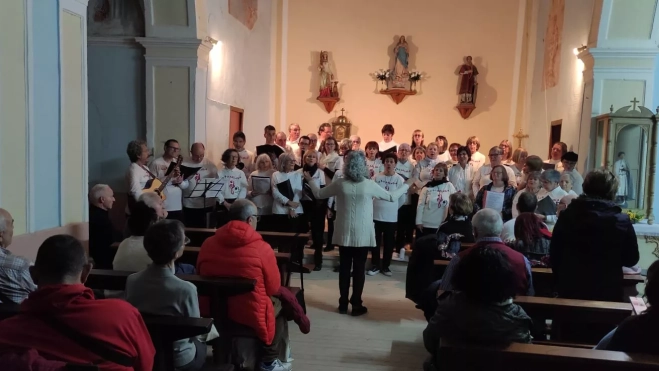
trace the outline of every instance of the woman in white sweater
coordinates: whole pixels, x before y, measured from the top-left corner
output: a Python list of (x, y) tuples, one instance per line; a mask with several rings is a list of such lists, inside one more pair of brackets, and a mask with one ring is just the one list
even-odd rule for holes
[[(346, 156), (343, 172), (343, 178), (336, 179), (328, 186), (321, 189), (312, 182), (309, 183), (315, 197), (319, 199), (323, 199), (335, 196), (337, 218), (335, 224), (335, 231), (332, 243), (339, 245), (340, 259), (339, 286), (340, 291), (339, 312), (343, 314), (347, 313), (349, 302), (352, 306), (352, 316), (364, 315), (368, 310), (362, 303), (362, 295), (365, 278), (365, 264), (369, 249), (376, 246), (373, 218), (373, 198), (395, 202), (407, 191), (409, 184), (405, 183), (402, 187), (390, 193), (365, 176), (368, 172), (364, 153), (360, 151), (352, 151)], [(351, 268), (354, 276), (352, 297), (348, 300), (350, 285)], [(304, 173), (306, 180), (311, 180), (310, 174)]]
[(427, 235), (434, 234), (446, 218), (448, 209), (449, 198), (451, 194), (456, 193), (456, 190), (452, 183), (447, 180), (448, 169), (446, 163), (437, 163), (433, 169), (433, 180), (429, 182), (422, 188), (417, 205), (416, 222), (417, 228), (422, 235)]
[(289, 153), (284, 153), (279, 156), (279, 170), (272, 175), (271, 187), (274, 200), (273, 203), (272, 211), (276, 224), (285, 231), (290, 232), (296, 232), (300, 229), (299, 224), (298, 216), (303, 215), (303, 209), (301, 203), (304, 194), (303, 190), (302, 173), (294, 170), (296, 163), (294, 155)]
[(472, 186), (473, 168), (470, 162), (471, 155), (469, 150), (466, 146), (462, 146), (457, 149), (458, 164), (456, 164), (449, 169), (448, 175), (448, 179), (453, 185), (457, 191), (466, 194), (472, 199), (474, 198), (474, 194), (472, 190)]
[(211, 190), (217, 192), (208, 192), (206, 197), (216, 197), (219, 207), (220, 214), (217, 228), (227, 223), (226, 215), (231, 204), (237, 199), (242, 198), (246, 198), (247, 194), (247, 180), (243, 171), (236, 167), (240, 160), (238, 151), (234, 149), (227, 149), (222, 153), (221, 160), (224, 165), (223, 169), (218, 171), (217, 182)]
[(257, 228), (259, 230), (269, 230), (273, 227), (272, 218), (272, 211), (273, 199), (271, 187), (270, 187), (272, 176), (276, 170), (272, 168), (274, 167), (268, 154), (261, 154), (256, 158), (255, 163), (256, 170), (251, 173), (248, 182), (248, 196), (252, 202), (256, 205), (258, 214), (260, 218)]
[[(321, 270), (322, 264), (322, 254), (326, 209), (326, 200), (316, 200), (307, 188), (302, 198), (302, 204), (306, 218), (311, 230), (312, 244), (311, 248), (315, 250), (314, 257), (315, 271)], [(296, 171), (301, 173), (308, 172), (311, 176), (311, 180), (304, 180), (303, 183), (314, 183), (317, 187), (321, 188), (326, 185), (326, 178), (324, 172), (319, 168), (317, 162), (319, 156), (317, 150), (311, 149), (304, 153), (303, 158), (303, 168)]]

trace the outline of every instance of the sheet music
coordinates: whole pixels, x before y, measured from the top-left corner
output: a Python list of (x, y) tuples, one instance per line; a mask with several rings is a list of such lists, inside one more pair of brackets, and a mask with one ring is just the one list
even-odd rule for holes
[(503, 193), (489, 191), (485, 191), (483, 206), (485, 208), (493, 209), (499, 212), (502, 211), (505, 194)]
[(217, 197), (217, 194), (222, 190), (217, 190), (219, 181), (215, 178), (201, 178), (197, 183), (197, 184), (188, 197), (188, 198), (203, 197), (209, 198), (213, 198)]
[(252, 182), (252, 187), (253, 191), (259, 194), (265, 195), (270, 193), (271, 181), (272, 180), (268, 177), (251, 176)]

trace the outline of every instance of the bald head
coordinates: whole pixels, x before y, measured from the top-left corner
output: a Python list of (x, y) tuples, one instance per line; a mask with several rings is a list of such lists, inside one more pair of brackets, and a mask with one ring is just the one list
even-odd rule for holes
[(110, 210), (112, 207), (115, 200), (113, 191), (108, 185), (104, 184), (98, 184), (93, 186), (89, 192), (89, 200), (90, 204), (96, 207), (100, 208), (104, 210)]
[(191, 160), (196, 163), (201, 163), (203, 160), (205, 156), (205, 148), (204, 144), (200, 142), (195, 142), (191, 147)]
[(281, 147), (286, 147), (287, 136), (286, 133), (282, 132), (278, 132), (276, 135), (275, 139), (275, 143)]
[(11, 244), (13, 237), (14, 221), (12, 216), (7, 210), (0, 208), (0, 247), (7, 248)]

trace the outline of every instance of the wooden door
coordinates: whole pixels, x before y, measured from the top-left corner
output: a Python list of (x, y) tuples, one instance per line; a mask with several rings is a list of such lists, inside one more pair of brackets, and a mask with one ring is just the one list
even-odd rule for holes
[(562, 119), (560, 120), (556, 120), (551, 122), (550, 134), (549, 151), (548, 158), (551, 158), (551, 150), (554, 143), (562, 141), (561, 140)]
[(243, 117), (244, 111), (243, 109), (231, 106), (230, 109), (230, 115), (229, 138), (231, 144), (233, 136), (237, 131), (243, 131)]

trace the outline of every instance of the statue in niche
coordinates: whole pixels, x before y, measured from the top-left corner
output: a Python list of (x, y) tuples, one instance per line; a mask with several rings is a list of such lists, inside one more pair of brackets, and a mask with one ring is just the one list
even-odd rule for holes
[(329, 63), (328, 52), (326, 51), (320, 51), (320, 63), (318, 68), (320, 72), (319, 98), (323, 98), (338, 97), (338, 91), (334, 88), (338, 82), (334, 81), (334, 75)]
[(618, 153), (618, 158), (614, 164), (614, 173), (618, 178), (619, 183), (616, 195), (616, 203), (622, 207), (627, 207), (627, 200), (634, 200), (634, 192), (633, 180), (630, 173), (630, 169), (629, 165), (625, 159), (625, 153), (623, 152)]
[(406, 89), (409, 82), (409, 73), (408, 69), (409, 61), (409, 46), (406, 41), (405, 36), (401, 36), (393, 51), (394, 52), (395, 60), (393, 69), (392, 84), (392, 88), (399, 89)]
[(473, 65), (471, 56), (467, 56), (465, 59), (465, 63), (461, 66), (459, 70), (460, 78), (460, 87), (459, 92), (460, 100), (460, 104), (475, 104), (475, 102), (477, 87), (476, 77), (479, 73), (475, 65)]
[(87, 19), (88, 27), (88, 35), (93, 36), (145, 36), (144, 15), (144, 4), (143, 0), (90, 0), (87, 9), (88, 15)]

